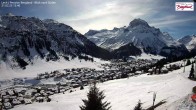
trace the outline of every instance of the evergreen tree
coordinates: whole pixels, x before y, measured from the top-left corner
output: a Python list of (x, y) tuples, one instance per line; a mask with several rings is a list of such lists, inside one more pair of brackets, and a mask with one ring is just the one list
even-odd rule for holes
[(161, 74), (161, 69), (163, 68), (159, 66), (158, 69), (158, 74)]
[(96, 86), (96, 84), (93, 84), (93, 86), (91, 86), (89, 92), (88, 91), (87, 98), (89, 99), (82, 100), (84, 104), (83, 106), (80, 106), (80, 109), (83, 110), (110, 110), (111, 106), (109, 105), (111, 104), (106, 101), (105, 102), (101, 101), (105, 98), (103, 91), (100, 91)]
[(21, 68), (26, 69), (26, 67), (28, 64), (28, 63), (18, 56), (15, 57), (17, 58), (15, 58), (18, 64)]
[(123, 58), (123, 62), (127, 62), (127, 59), (124, 55)]
[(135, 106), (134, 110), (142, 110), (142, 108), (141, 104), (142, 104), (140, 100), (139, 100), (137, 105)]
[(193, 63), (190, 71), (189, 78), (194, 78), (194, 65)]
[(80, 87), (80, 90), (83, 90), (84, 88), (82, 84)]
[(136, 72), (136, 68), (134, 66), (132, 69), (133, 74), (134, 73)]
[(188, 59), (186, 65), (186, 66), (191, 65), (190, 59)]

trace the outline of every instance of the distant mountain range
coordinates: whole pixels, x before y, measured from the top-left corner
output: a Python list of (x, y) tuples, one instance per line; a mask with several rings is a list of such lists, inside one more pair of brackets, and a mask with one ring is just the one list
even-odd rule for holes
[(189, 52), (188, 51), (185, 46), (182, 42), (179, 42), (171, 37), (167, 32), (161, 32), (160, 29), (153, 27), (149, 26), (149, 24), (145, 21), (141, 19), (134, 19), (134, 20), (130, 22), (130, 23), (127, 27), (115, 28), (113, 30), (109, 30), (105, 29), (99, 31), (95, 30), (89, 30), (85, 35), (88, 39), (95, 43), (96, 45), (111, 51), (117, 49), (118, 49), (123, 46), (131, 43), (132, 44), (143, 52), (154, 54), (157, 54), (165, 56), (174, 55), (179, 56), (183, 56), (187, 54)]
[(141, 55), (144, 51), (146, 53), (157, 54), (167, 56), (173, 55), (180, 56), (184, 56), (189, 52), (186, 48), (191, 49), (195, 48), (193, 40), (195, 36), (189, 38), (187, 37), (183, 38), (186, 40), (181, 39), (177, 41), (172, 38), (168, 33), (162, 32), (158, 29), (154, 27), (149, 26), (147, 22), (143, 20), (139, 19), (134, 19), (127, 27), (115, 28), (112, 30), (106, 30), (106, 29), (99, 31), (91, 30), (85, 34), (85, 36), (81, 34), (68, 25), (61, 23), (51, 19), (40, 20), (40, 19), (33, 17), (29, 17), (17, 16), (10, 14), (0, 16), (0, 61), (10, 62), (10, 64), (17, 63), (19, 66), (24, 67), (32, 62), (33, 59), (38, 57), (46, 61), (50, 61), (51, 60), (55, 61), (62, 57), (66, 59), (64, 60), (69, 60), (76, 57), (87, 60), (92, 60), (92, 57), (95, 57), (103, 59), (123, 58), (125, 57)]

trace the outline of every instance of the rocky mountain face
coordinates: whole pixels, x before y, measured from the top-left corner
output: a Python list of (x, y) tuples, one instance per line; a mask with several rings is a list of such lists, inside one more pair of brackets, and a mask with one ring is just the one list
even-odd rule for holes
[(76, 31), (71, 27), (62, 23), (57, 23), (59, 22), (49, 19), (45, 20), (41, 20), (37, 18), (33, 17), (13, 16), (15, 15), (8, 15), (0, 16), (0, 56), (1, 60), (6, 61), (17, 62), (20, 66), (24, 67), (30, 63), (33, 58), (38, 57), (39, 57), (46, 60), (46, 61), (53, 60), (58, 60), (60, 56), (61, 57), (63, 57), (67, 60), (69, 60), (70, 56), (73, 58), (77, 56), (80, 56), (80, 58), (86, 58), (88, 59), (87, 55), (89, 55), (95, 57), (106, 59), (110, 58), (110, 52), (99, 47), (85, 37), (81, 34)]
[(178, 40), (180, 43), (184, 44), (189, 51), (191, 56), (195, 56), (196, 54), (196, 35), (188, 35)]
[(196, 35), (188, 35), (186, 36), (185, 36), (182, 38), (178, 40), (178, 41), (186, 46), (189, 51), (193, 50), (191, 49), (196, 49)]
[[(160, 54), (166, 56), (173, 54), (180, 55), (185, 55), (187, 51), (186, 47), (184, 48), (180, 48), (185, 46), (177, 41), (175, 41), (168, 33), (164, 32), (161, 32), (160, 29), (153, 27), (149, 26), (147, 22), (141, 19), (134, 19), (134, 20), (130, 22), (130, 23), (127, 27), (115, 28), (112, 30), (106, 30), (106, 29), (99, 31), (95, 30), (91, 30), (86, 33), (85, 35), (86, 37), (97, 45), (101, 47), (109, 50), (112, 51), (130, 43), (134, 45), (134, 46), (147, 53), (156, 54)], [(173, 51), (173, 49), (174, 48), (177, 50)]]
[(112, 57), (116, 59), (122, 58), (126, 58), (130, 56), (130, 55), (135, 56), (141, 55), (142, 51), (138, 48), (133, 45), (134, 44), (128, 43), (130, 44), (127, 44), (123, 46), (122, 46), (118, 49), (112, 51), (111, 53), (115, 56)]
[(147, 22), (140, 19), (136, 19), (131, 22), (128, 27), (115, 28), (112, 30), (108, 30), (104, 29), (99, 31), (91, 30), (85, 34), (85, 36), (79, 33), (69, 26), (51, 19), (40, 20), (40, 19), (33, 17), (29, 17), (17, 16), (10, 14), (6, 14), (8, 15), (0, 16), (0, 61), (16, 63), (20, 66), (24, 67), (32, 62), (34, 58), (40, 58), (46, 61), (50, 61), (51, 60), (55, 61), (62, 57), (67, 60), (77, 57), (88, 60), (92, 60), (93, 59), (87, 55), (104, 59), (121, 58), (140, 55), (143, 52), (156, 54), (160, 54), (165, 56), (174, 55), (178, 55), (180, 56), (186, 54), (187, 50), (184, 44), (180, 43), (176, 41), (167, 33), (163, 33), (158, 29), (154, 27), (149, 26)]

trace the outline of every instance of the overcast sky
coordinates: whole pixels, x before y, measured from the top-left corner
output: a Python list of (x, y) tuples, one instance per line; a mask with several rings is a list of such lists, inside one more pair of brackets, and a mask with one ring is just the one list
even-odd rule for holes
[[(114, 27), (118, 27), (127, 26), (132, 19), (136, 18), (140, 18), (145, 20), (152, 26), (159, 28), (163, 31), (170, 33), (173, 37), (178, 38), (188, 35), (196, 34), (196, 10), (192, 12), (175, 12), (175, 2), (180, 1), (192, 1), (190, 0), (52, 0), (57, 4), (49, 5), (23, 5), (19, 8), (8, 8), (0, 7), (0, 14), (4, 14), (10, 12), (16, 15), (19, 15), (33, 17), (37, 17), (42, 19), (51, 18), (64, 23), (71, 26), (76, 30), (83, 34), (90, 29), (100, 30), (101, 29), (113, 29)], [(23, 1), (21, 0), (10, 0), (13, 1)], [(8, 0), (0, 0), (3, 1), (10, 1)], [(30, 0), (22, 0), (25, 1), (32, 1)], [(42, 1), (49, 1), (47, 0), (39, 0)], [(34, 1), (40, 1), (38, 0), (31, 0)]]

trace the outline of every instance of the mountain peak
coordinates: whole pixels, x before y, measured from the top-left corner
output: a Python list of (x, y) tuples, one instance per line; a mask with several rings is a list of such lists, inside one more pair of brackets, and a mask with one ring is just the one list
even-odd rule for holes
[(115, 27), (114, 26), (113, 31), (116, 31), (120, 29), (116, 27)]
[(178, 41), (186, 46), (189, 51), (190, 49), (190, 51), (196, 48), (196, 35), (192, 34), (194, 35), (187, 35), (180, 39)]
[(8, 16), (15, 16), (15, 15), (11, 13), (8, 13), (4, 15)]
[(167, 32), (163, 32), (163, 34), (166, 40), (169, 41), (174, 41), (173, 37)]
[(91, 30), (91, 29), (86, 33), (83, 35), (87, 36), (91, 36), (96, 34), (100, 32), (96, 30)]
[(148, 23), (146, 21), (139, 18), (137, 19), (135, 19), (131, 21), (129, 25), (130, 27), (134, 27), (139, 25), (143, 25), (149, 27)]
[(48, 23), (58, 23), (58, 21), (51, 19), (44, 19), (43, 22)]

